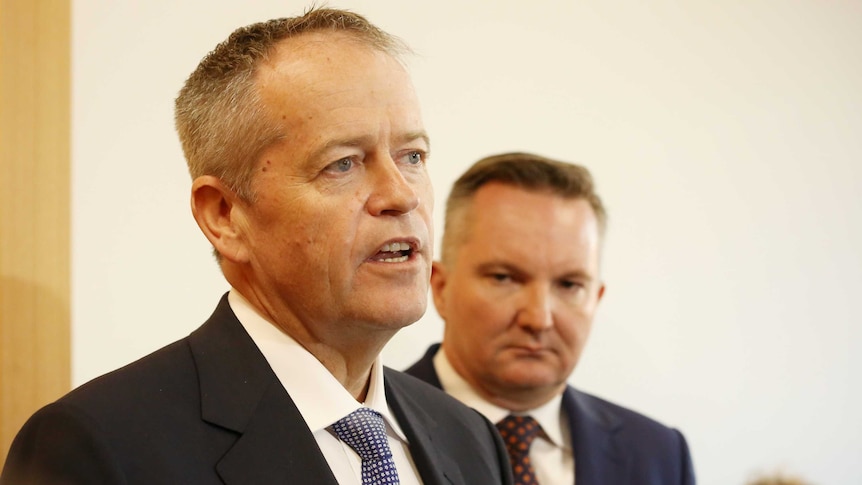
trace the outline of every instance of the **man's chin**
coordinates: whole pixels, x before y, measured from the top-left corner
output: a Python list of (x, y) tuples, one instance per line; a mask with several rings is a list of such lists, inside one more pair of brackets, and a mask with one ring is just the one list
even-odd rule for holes
[(505, 382), (508, 388), (515, 392), (527, 392), (542, 389), (553, 389), (558, 387), (562, 387), (565, 382), (565, 378), (560, 376), (558, 372), (547, 369), (527, 369), (521, 368), (501, 376), (501, 381)]
[(503, 376), (491, 390), (491, 401), (500, 406), (515, 411), (525, 411), (539, 407), (548, 402), (564, 390), (565, 381), (561, 382), (557, 378), (544, 377)]
[(372, 311), (366, 311), (365, 317), (358, 319), (366, 322), (369, 327), (396, 331), (413, 324), (419, 320), (425, 313), (425, 304), (414, 308), (382, 308), (377, 311), (370, 309)]

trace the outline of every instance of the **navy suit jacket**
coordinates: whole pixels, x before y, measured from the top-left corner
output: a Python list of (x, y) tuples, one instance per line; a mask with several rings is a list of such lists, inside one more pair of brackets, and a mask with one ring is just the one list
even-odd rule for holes
[[(0, 479), (2, 485), (45, 484), (217, 484), (240, 485), (265, 484), (337, 484), (335, 479), (312, 434), (289, 395), (238, 320), (224, 297), (209, 320), (191, 335), (121, 369), (91, 381), (37, 412), (15, 437)], [(409, 441), (411, 457), (425, 484), (461, 484), (466, 485), (512, 483), (506, 452), (493, 424), (437, 389), (402, 373), (385, 369), (385, 391), (389, 405)]]
[[(681, 433), (642, 415), (568, 386), (563, 394), (562, 406), (568, 417), (575, 460), (575, 485), (695, 485), (695, 480), (692, 463), (686, 441)], [(433, 363), (433, 358), (439, 348), (439, 344), (430, 347), (424, 356), (405, 372), (443, 389)]]

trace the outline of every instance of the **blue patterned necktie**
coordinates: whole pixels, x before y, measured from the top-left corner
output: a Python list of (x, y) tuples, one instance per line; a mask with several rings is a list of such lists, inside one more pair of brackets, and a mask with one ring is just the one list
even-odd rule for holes
[(383, 418), (379, 413), (363, 406), (337, 422), (331, 426), (338, 438), (355, 450), (362, 460), (362, 485), (400, 485), (393, 457), (388, 442)]

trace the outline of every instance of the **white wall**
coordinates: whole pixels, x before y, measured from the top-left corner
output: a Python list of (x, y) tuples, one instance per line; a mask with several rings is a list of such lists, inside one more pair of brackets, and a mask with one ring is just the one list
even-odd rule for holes
[[(450, 183), (480, 156), (508, 150), (526, 150), (586, 164), (593, 170), (612, 217), (605, 259), (606, 294), (590, 344), (573, 380), (579, 386), (681, 428), (689, 439), (701, 484), (740, 484), (753, 473), (782, 467), (822, 484), (862, 484), (861, 371), (862, 238), (862, 1), (650, 2), (456, 1), (332, 1), (331, 6), (354, 8), (385, 29), (406, 39), (420, 54), (411, 64), (434, 145), (430, 167), (438, 196), (437, 227)], [(237, 27), (258, 20), (301, 13), (307, 3), (295, 0), (234, 2), (224, 0), (74, 1), (73, 90), (73, 378), (76, 385), (186, 335), (206, 318), (226, 286), (188, 210), (189, 181), (172, 123), (172, 99), (202, 56)], [(431, 309), (423, 320), (399, 334), (385, 350), (385, 361), (396, 368), (408, 365), (442, 332), (440, 319)]]

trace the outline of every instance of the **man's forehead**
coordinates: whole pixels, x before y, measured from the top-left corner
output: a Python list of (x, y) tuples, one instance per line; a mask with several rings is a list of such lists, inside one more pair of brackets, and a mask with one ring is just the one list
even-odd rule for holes
[[(274, 95), (280, 97), (293, 95), (305, 98), (314, 95), (334, 97), (366, 84), (371, 79), (375, 79), (379, 86), (385, 85), (380, 94), (390, 91), (399, 92), (408, 91), (412, 93), (413, 89), (409, 73), (399, 61), (387, 53), (349, 37), (326, 34), (322, 37), (315, 34), (304, 34), (296, 39), (286, 39), (278, 48), (255, 72), (255, 81), (263, 98)], [(301, 40), (307, 36), (316, 36), (310, 41)]]
[[(461, 239), (465, 242), (474, 238), (499, 237), (498, 231), (507, 231), (512, 234), (512, 238), (521, 240), (538, 237), (563, 234), (572, 235), (572, 231), (577, 233), (578, 239), (601, 240), (597, 217), (588, 200), (582, 197), (567, 197), (545, 189), (533, 189), (495, 181), (484, 185), (476, 191), (468, 202), (449, 215), (461, 233)], [(498, 234), (493, 235), (485, 234), (488, 229)], [(498, 243), (505, 244), (506, 240)], [(524, 212), (528, 213), (526, 218)]]
[(319, 30), (296, 35), (282, 39), (275, 44), (262, 64), (262, 67), (272, 69), (280, 69), (292, 62), (299, 62), (312, 60), (329, 61), (336, 61), (339, 56), (351, 56), (359, 52), (365, 52), (369, 54), (391, 55), (377, 48), (367, 41), (352, 33), (340, 31)]

